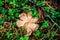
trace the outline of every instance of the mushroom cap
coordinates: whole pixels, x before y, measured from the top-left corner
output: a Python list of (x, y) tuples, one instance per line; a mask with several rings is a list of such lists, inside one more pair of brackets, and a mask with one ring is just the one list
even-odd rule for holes
[(21, 19), (17, 21), (17, 26), (20, 27), (24, 27), (25, 26), (27, 33), (27, 35), (31, 35), (32, 32), (37, 30), (39, 26), (37, 23), (38, 22), (38, 18), (32, 18), (31, 13), (32, 12), (29, 12), (26, 14), (27, 13), (23, 13), (19, 16), (20, 18)]

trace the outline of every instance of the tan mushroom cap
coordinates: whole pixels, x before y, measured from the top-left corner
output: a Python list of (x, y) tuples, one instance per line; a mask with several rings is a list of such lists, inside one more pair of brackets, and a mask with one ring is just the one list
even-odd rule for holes
[(26, 14), (27, 13), (23, 13), (19, 16), (20, 18), (21, 19), (17, 21), (17, 26), (20, 27), (24, 27), (24, 24), (27, 32), (28, 37), (30, 35), (31, 35), (32, 32), (37, 30), (39, 26), (37, 23), (38, 22), (38, 18), (32, 18), (31, 14), (33, 13), (29, 12)]

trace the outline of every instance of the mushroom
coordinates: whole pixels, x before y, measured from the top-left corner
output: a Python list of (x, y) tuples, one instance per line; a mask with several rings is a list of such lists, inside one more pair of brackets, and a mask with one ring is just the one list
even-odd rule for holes
[(25, 27), (25, 28), (27, 32), (26, 36), (27, 34), (27, 36), (31, 35), (32, 32), (37, 30), (39, 26), (37, 23), (38, 22), (38, 18), (34, 18), (30, 15), (33, 13), (29, 12), (27, 14), (25, 13), (20, 14), (19, 18), (20, 16), (20, 20), (17, 20), (16, 25), (19, 27)]

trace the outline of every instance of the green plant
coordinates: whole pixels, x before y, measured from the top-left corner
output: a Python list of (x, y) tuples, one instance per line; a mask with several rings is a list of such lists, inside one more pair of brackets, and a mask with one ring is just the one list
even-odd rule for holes
[(20, 37), (20, 40), (29, 40), (29, 37), (27, 36), (23, 36), (25, 37)]
[(3, 0), (0, 0), (0, 5), (1, 7), (4, 3)]
[(23, 4), (28, 3), (28, 0), (21, 0), (22, 5)]
[(15, 18), (13, 15), (12, 16), (8, 16), (6, 19), (6, 21), (10, 21), (10, 20)]
[(39, 37), (40, 35), (41, 37), (41, 32), (38, 30), (37, 29), (34, 33), (34, 35)]
[(9, 9), (8, 14), (9, 15), (13, 15), (14, 12), (13, 9)]
[(11, 38), (13, 34), (9, 32), (6, 32), (6, 34), (7, 38)]
[(6, 21), (10, 21), (10, 17), (11, 18), (9, 15), (6, 19)]
[(49, 21), (45, 20), (44, 21), (41, 27), (39, 28), (42, 29), (50, 27), (49, 26)]
[(29, 8), (31, 7), (27, 5), (23, 5), (22, 10), (30, 11), (31, 9)]
[[(60, 17), (60, 13), (55, 11), (56, 10), (51, 10), (51, 12), (52, 16), (50, 16), (54, 19), (58, 17)], [(57, 17), (57, 15), (58, 15), (58, 16)]]
[(13, 22), (13, 25), (16, 26), (16, 22)]
[(19, 14), (20, 10), (16, 9), (9, 9), (8, 14), (9, 16), (7, 18), (8, 20), (12, 19), (20, 17), (19, 16)]
[(0, 25), (0, 30), (4, 29), (4, 26)]
[(0, 12), (3, 14), (6, 14), (7, 10), (4, 8), (0, 8)]
[(18, 18), (20, 14), (18, 13), (17, 12), (14, 16), (17, 18)]
[(2, 18), (0, 18), (0, 24), (4, 24), (4, 19)]
[(34, 18), (38, 18), (38, 14), (36, 10), (36, 8), (32, 8), (32, 17)]
[(17, 7), (18, 7), (18, 2), (15, 0), (8, 0), (6, 1), (14, 7), (14, 8)]
[(7, 21), (11, 21), (9, 20), (16, 18), (12, 15), (10, 17), (9, 15), (6, 19)]
[(36, 5), (39, 6), (45, 6), (45, 2), (43, 1), (40, 2), (39, 0), (37, 3), (36, 1)]
[(13, 29), (9, 26), (8, 28), (10, 33), (14, 32), (13, 31)]
[(55, 32), (53, 30), (51, 33), (51, 37), (54, 37), (55, 36)]
[(45, 7), (45, 11), (50, 12), (50, 7)]

